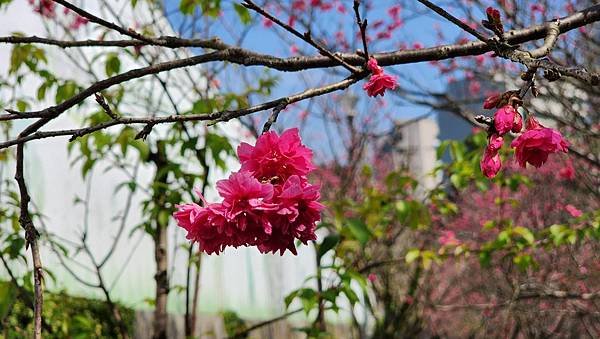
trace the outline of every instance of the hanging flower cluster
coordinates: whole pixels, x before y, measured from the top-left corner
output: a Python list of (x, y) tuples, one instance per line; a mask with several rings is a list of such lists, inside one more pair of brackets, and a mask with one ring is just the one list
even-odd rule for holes
[(397, 82), (395, 77), (384, 73), (383, 68), (379, 66), (375, 58), (370, 58), (367, 64), (367, 68), (370, 70), (372, 74), (369, 80), (363, 87), (364, 90), (366, 90), (368, 95), (372, 97), (376, 97), (378, 95), (384, 96), (384, 94), (387, 89), (393, 90), (397, 87)]
[[(503, 137), (507, 132), (520, 133), (523, 128), (523, 122), (521, 114), (517, 111), (515, 101), (511, 100), (513, 93), (509, 92), (502, 95), (494, 95), (487, 98), (484, 102), (483, 109), (498, 108), (494, 114), (493, 121), (489, 129), (488, 144), (484, 152), (480, 165), (483, 174), (489, 178), (493, 178), (502, 167), (499, 153), (504, 141)], [(568, 143), (557, 130), (542, 126), (533, 116), (529, 116), (526, 122), (525, 131), (521, 134), (511, 143), (511, 147), (515, 149), (516, 159), (521, 167), (525, 167), (527, 162), (539, 169), (546, 161), (550, 153), (567, 152), (568, 148)]]
[(307, 176), (315, 167), (312, 163), (312, 151), (301, 143), (297, 128), (287, 130), (279, 136), (274, 132), (267, 132), (258, 138), (255, 146), (242, 142), (237, 151), (241, 166), (240, 171), (231, 174), (229, 178), (217, 182), (217, 191), (223, 199), (220, 203), (205, 203), (203, 207), (194, 203), (177, 206), (178, 210), (173, 215), (179, 226), (186, 230), (188, 239), (199, 242), (201, 250), (209, 254), (222, 252), (227, 246), (256, 246), (261, 253), (278, 252), (283, 253), (287, 250), (297, 255), (294, 243), (296, 238), (305, 244), (311, 240), (316, 240), (315, 230), (323, 206), (318, 201), (320, 197), (319, 187), (308, 183)]

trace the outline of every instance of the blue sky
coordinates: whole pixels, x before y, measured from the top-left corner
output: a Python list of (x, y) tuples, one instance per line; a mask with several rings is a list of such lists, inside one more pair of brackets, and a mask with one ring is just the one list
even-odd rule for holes
[[(381, 42), (375, 42), (369, 46), (371, 53), (395, 50), (401, 43), (411, 48), (416, 41), (426, 47), (434, 46), (439, 44), (436, 37), (436, 27), (444, 32), (449, 40), (444, 43), (452, 43), (459, 33), (458, 29), (416, 2), (413, 8), (403, 8), (403, 17), (410, 17), (401, 28), (397, 30), (391, 39)], [(292, 44), (296, 45), (303, 55), (316, 55), (315, 49), (275, 25), (268, 28), (258, 24), (248, 30), (242, 47), (256, 51), (284, 57), (291, 55), (290, 48)], [(426, 62), (422, 63), (388, 67), (387, 71), (399, 75), (402, 83), (408, 87), (421, 86), (433, 91), (445, 91), (446, 80), (438, 76), (438, 71)], [(308, 71), (288, 73), (284, 72), (267, 71), (279, 77), (279, 83), (268, 99), (273, 99), (302, 91), (307, 88), (306, 79), (314, 84), (317, 79), (322, 79), (325, 74), (323, 70), (312, 70)], [(315, 16), (312, 25), (322, 29), (313, 32), (313, 37), (320, 37), (323, 32), (330, 34), (341, 29), (350, 37), (354, 36), (357, 28), (351, 7), (352, 1), (346, 0), (348, 12), (343, 15), (333, 10), (326, 14)], [(223, 15), (220, 19), (221, 23), (208, 29), (200, 23), (197, 31), (205, 31), (195, 37), (220, 36), (225, 42), (234, 44), (235, 40), (229, 32), (233, 30), (239, 32), (244, 29), (232, 7), (238, 1), (223, 1)], [(395, 119), (409, 119), (429, 112), (430, 108), (402, 102), (396, 95), (386, 95), (387, 104), (385, 108), (387, 114)], [(391, 0), (376, 0), (374, 7), (365, 14), (371, 25), (379, 19), (390, 19), (386, 9), (398, 2)], [(298, 124), (298, 111), (308, 108), (308, 102), (302, 102), (294, 113), (282, 112), (277, 125), (293, 126)], [(369, 111), (375, 101), (360, 93), (363, 82), (353, 86), (352, 90), (364, 101), (359, 103), (362, 111)], [(229, 86), (238, 83), (239, 74), (235, 71), (237, 66), (233, 66), (222, 78)], [(329, 83), (343, 79), (348, 73), (339, 67), (339, 75), (328, 76)], [(183, 16), (175, 11), (171, 18), (174, 27), (178, 27), (182, 24)], [(180, 0), (166, 0), (167, 9), (176, 9)], [(308, 124), (318, 129), (319, 122), (309, 118)], [(264, 70), (256, 68), (257, 74), (261, 74)], [(265, 119), (268, 113), (261, 113), (261, 118)], [(285, 20), (287, 15), (277, 15)], [(256, 103), (263, 98), (254, 98)]]

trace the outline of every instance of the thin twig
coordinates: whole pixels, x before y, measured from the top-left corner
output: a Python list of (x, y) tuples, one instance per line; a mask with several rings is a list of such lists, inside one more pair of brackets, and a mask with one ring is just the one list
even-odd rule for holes
[(339, 82), (317, 88), (309, 89), (299, 93), (290, 96), (277, 99), (247, 108), (232, 111), (228, 110), (205, 114), (174, 115), (157, 117), (123, 117), (96, 125), (77, 129), (33, 132), (19, 137), (15, 139), (0, 143), (0, 149), (24, 143), (32, 140), (62, 136), (72, 136), (70, 142), (79, 137), (110, 127), (118, 125), (141, 124), (156, 124), (191, 121), (212, 121), (211, 124), (227, 121), (247, 115), (276, 107), (284, 102), (293, 103), (339, 90), (345, 89), (359, 81), (360, 77), (349, 77)]
[(297, 37), (301, 39), (317, 49), (321, 54), (326, 56), (335, 61), (353, 73), (360, 73), (361, 69), (355, 67), (349, 64), (337, 55), (333, 53), (328, 50), (318, 42), (313, 39), (311, 35), (310, 31), (303, 34), (298, 31), (289, 25), (283, 22), (269, 13), (259, 6), (255, 4), (252, 0), (244, 0), (242, 5), (249, 9), (255, 11), (283, 28)]
[(366, 17), (363, 21), (361, 18), (360, 11), (360, 0), (354, 0), (354, 2), (353, 7), (356, 19), (356, 22), (359, 28), (361, 34), (361, 38), (363, 46), (364, 52), (364, 57), (367, 62), (368, 62), (369, 58), (368, 46), (366, 34), (366, 30), (368, 23)]
[(238, 332), (228, 338), (230, 339), (234, 339), (243, 338), (248, 334), (253, 331), (259, 328), (266, 326), (284, 319), (294, 314), (301, 312), (304, 308), (299, 308), (281, 315), (277, 317), (258, 323), (242, 331)]
[(460, 28), (475, 37), (482, 42), (489, 43), (490, 39), (484, 36), (476, 30), (452, 15), (440, 7), (427, 0), (417, 0), (421, 3)]
[(24, 144), (19, 144), (17, 147), (15, 179), (18, 183), (20, 198), (20, 213), (19, 222), (21, 226), (25, 231), (26, 247), (31, 247), (31, 253), (33, 261), (34, 285), (34, 319), (33, 338), (38, 339), (42, 338), (42, 319), (43, 297), (43, 271), (38, 243), (39, 233), (35, 227), (28, 209), (29, 207), (30, 198), (24, 176)]
[(271, 114), (265, 123), (263, 127), (262, 132), (263, 134), (267, 132), (268, 132), (271, 127), (276, 121), (278, 117), (280, 112), (287, 107), (288, 103), (287, 101), (282, 101), (279, 105), (274, 108)]

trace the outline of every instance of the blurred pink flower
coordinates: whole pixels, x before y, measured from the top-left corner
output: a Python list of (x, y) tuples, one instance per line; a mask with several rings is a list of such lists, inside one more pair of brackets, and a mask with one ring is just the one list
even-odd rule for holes
[(573, 180), (575, 177), (575, 170), (571, 161), (568, 161), (565, 167), (561, 168), (558, 173), (559, 177), (565, 180)]
[(443, 246), (456, 246), (460, 244), (460, 241), (455, 237), (455, 233), (450, 230), (446, 230), (441, 232), (441, 236), (438, 238), (438, 242)]
[(583, 214), (581, 210), (578, 209), (574, 206), (570, 204), (566, 205), (565, 205), (564, 209), (573, 217), (576, 218), (580, 217)]
[(38, 13), (42, 16), (48, 18), (54, 18), (56, 15), (55, 11), (56, 7), (56, 3), (54, 1), (50, 0), (29, 0), (29, 4), (33, 6), (34, 6), (34, 12)]

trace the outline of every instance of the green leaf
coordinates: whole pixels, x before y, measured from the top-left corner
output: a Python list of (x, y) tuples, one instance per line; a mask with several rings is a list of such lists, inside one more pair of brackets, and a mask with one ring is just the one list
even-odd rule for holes
[(530, 245), (534, 243), (535, 242), (535, 238), (534, 235), (529, 229), (522, 227), (518, 226), (520, 227), (515, 227), (513, 230), (513, 232), (519, 235), (525, 239)]
[(348, 299), (351, 305), (355, 305), (354, 304), (359, 301), (358, 295), (349, 287), (351, 286), (344, 286), (343, 291), (346, 296)]
[(420, 255), (420, 250), (418, 249), (412, 249), (408, 251), (405, 257), (405, 261), (410, 264), (411, 263), (415, 261)]
[(363, 248), (372, 236), (372, 232), (368, 229), (366, 224), (361, 220), (356, 218), (348, 219), (348, 226), (350, 231), (356, 240), (358, 240)]
[(26, 101), (19, 99), (16, 104), (17, 108), (20, 112), (25, 112), (29, 106), (29, 105)]
[(188, 15), (192, 15), (194, 11), (199, 4), (199, 0), (181, 0), (179, 5), (179, 9), (183, 14)]
[(93, 167), (95, 163), (95, 159), (91, 158), (87, 158), (82, 166), (81, 173), (82, 173), (82, 177), (85, 178), (86, 176)]
[(340, 239), (340, 235), (336, 233), (333, 233), (328, 235), (323, 239), (322, 243), (318, 246), (317, 257), (320, 260), (327, 252), (333, 248), (339, 243)]
[(249, 24), (251, 21), (251, 16), (249, 10), (245, 7), (240, 4), (235, 3), (237, 4), (234, 4), (234, 8), (239, 17), (241, 22), (245, 25)]
[(107, 56), (105, 64), (105, 69), (106, 75), (110, 77), (111, 76), (120, 73), (121, 63), (119, 59), (118, 54), (114, 53), (108, 53)]
[[(208, 132), (205, 136), (205, 148), (210, 150), (211, 155), (216, 165), (220, 168), (224, 170), (226, 169), (225, 157), (234, 154), (234, 150), (229, 141), (226, 137), (213, 133)], [(224, 153), (224, 156), (221, 156), (221, 153)]]
[(55, 98), (56, 103), (60, 103), (74, 96), (78, 88), (77, 84), (73, 81), (70, 80), (66, 81), (57, 87)]

